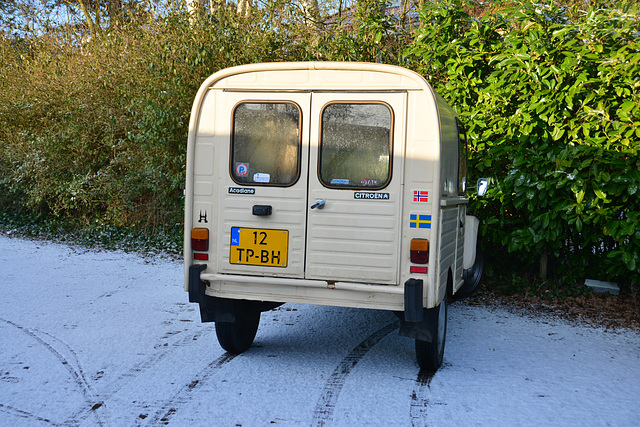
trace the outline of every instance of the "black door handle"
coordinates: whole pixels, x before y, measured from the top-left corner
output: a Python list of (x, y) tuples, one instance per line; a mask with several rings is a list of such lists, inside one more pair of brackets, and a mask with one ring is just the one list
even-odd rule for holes
[(326, 200), (318, 200), (309, 208), (312, 209), (323, 209), (326, 203)]
[(272, 206), (268, 205), (254, 205), (252, 209), (252, 214), (258, 216), (268, 216), (272, 214)]

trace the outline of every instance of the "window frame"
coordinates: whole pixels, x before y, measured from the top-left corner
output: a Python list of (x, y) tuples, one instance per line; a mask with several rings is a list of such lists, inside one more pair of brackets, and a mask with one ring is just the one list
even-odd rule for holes
[[(239, 185), (244, 186), (279, 187), (283, 188), (293, 186), (299, 182), (302, 171), (302, 160), (303, 120), (303, 111), (299, 104), (291, 100), (275, 100), (253, 99), (248, 99), (237, 102), (232, 108), (230, 117), (231, 123), (230, 127), (231, 133), (230, 138), (229, 165), (228, 173), (233, 182)], [(235, 116), (238, 107), (244, 104), (290, 104), (296, 107), (299, 113), (298, 122), (298, 147), (296, 160), (297, 172), (294, 179), (289, 183), (284, 184), (278, 183), (246, 182), (238, 181), (235, 176), (235, 162), (234, 151), (235, 143), (234, 139), (235, 135), (235, 127), (236, 123)]]
[[(455, 119), (458, 143), (458, 186), (458, 195), (466, 195), (468, 187), (468, 165), (469, 155), (467, 134), (466, 129), (457, 116)], [(462, 166), (464, 163), (464, 177), (462, 174)], [(464, 135), (464, 141), (462, 138)]]
[[(320, 109), (318, 128), (319, 135), (318, 136), (317, 175), (317, 179), (323, 187), (331, 189), (344, 190), (369, 191), (378, 191), (384, 189), (391, 183), (393, 176), (393, 163), (395, 143), (394, 133), (395, 131), (395, 113), (391, 105), (384, 101), (378, 100), (337, 100), (328, 102)], [(326, 108), (336, 104), (369, 105), (377, 104), (386, 106), (390, 114), (389, 141), (389, 162), (388, 177), (386, 181), (380, 185), (376, 186), (351, 185), (345, 186), (332, 185), (324, 181), (321, 174), (322, 170), (322, 162), (323, 128), (323, 118)]]

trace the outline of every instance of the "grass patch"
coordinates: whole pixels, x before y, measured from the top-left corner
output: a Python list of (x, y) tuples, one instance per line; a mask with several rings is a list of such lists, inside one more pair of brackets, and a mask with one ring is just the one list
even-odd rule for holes
[(470, 305), (500, 306), (530, 315), (550, 315), (570, 321), (613, 330), (624, 328), (640, 330), (640, 287), (630, 284), (621, 287), (620, 295), (612, 295), (593, 292), (592, 289), (581, 283), (568, 284), (557, 281), (538, 282), (535, 277), (515, 273), (510, 275), (494, 276), (485, 279), (475, 295), (466, 300)]
[(101, 224), (85, 225), (71, 221), (48, 216), (14, 212), (1, 212), (0, 217), (0, 233), (10, 236), (31, 239), (44, 240), (82, 246), (90, 248), (99, 248), (109, 250), (119, 250), (146, 255), (155, 255), (164, 254), (177, 257), (182, 256), (183, 238), (183, 227), (165, 228), (149, 231), (131, 226), (122, 227)]
[(548, 280), (540, 283), (536, 275), (531, 277), (526, 275), (513, 273), (509, 276), (503, 276), (493, 277), (490, 285), (485, 286), (485, 290), (503, 296), (521, 295), (562, 302), (565, 299), (571, 297), (587, 297), (594, 292), (583, 283), (570, 283), (560, 280)]

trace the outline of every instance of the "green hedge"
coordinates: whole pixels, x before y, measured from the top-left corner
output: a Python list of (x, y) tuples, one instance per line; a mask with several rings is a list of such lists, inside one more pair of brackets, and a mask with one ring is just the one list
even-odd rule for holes
[(493, 181), (488, 197), (473, 200), (472, 208), (482, 220), (483, 246), (493, 257), (493, 269), (527, 271), (536, 267), (539, 260), (549, 260), (553, 274), (570, 282), (590, 277), (640, 284), (640, 164), (637, 156), (640, 137), (640, 29), (637, 9), (603, 8), (583, 12), (520, 2), (493, 3), (492, 10), (464, 8), (461, 1), (441, 0), (426, 3), (416, 30), (381, 12), (378, 0), (363, 0), (351, 13), (333, 18), (333, 25), (320, 29), (304, 25), (304, 19), (292, 3), (267, 3), (249, 18), (238, 16), (232, 8), (223, 7), (210, 14), (200, 13), (191, 21), (181, 9), (106, 31), (103, 36), (81, 40), (76, 33), (48, 34), (20, 39), (2, 37), (0, 49), (0, 209), (66, 220), (90, 227), (132, 226), (161, 234), (164, 229), (179, 229), (182, 220), (185, 149), (190, 107), (197, 88), (208, 75), (222, 68), (252, 62), (315, 60), (376, 61), (404, 65), (423, 74), (458, 111), (469, 130), (472, 174), (491, 177)]
[(494, 182), (488, 196), (472, 205), (482, 219), (482, 233), (487, 251), (500, 256), (510, 252), (526, 271), (539, 260), (548, 260), (554, 268), (550, 272), (570, 281), (588, 278), (609, 279), (640, 284), (640, 137), (640, 21), (636, 10), (594, 9), (582, 13), (574, 10), (571, 20), (566, 9), (526, 3), (513, 7), (496, 8), (480, 18), (471, 18), (458, 1), (436, 1), (428, 4), (421, 15), (423, 25), (406, 54), (416, 69), (426, 75), (440, 93), (457, 109), (469, 130), (473, 173), (490, 176)]
[(81, 226), (105, 225), (134, 226), (147, 230), (180, 227), (182, 220), (185, 152), (190, 110), (196, 91), (205, 78), (219, 69), (245, 63), (296, 59), (297, 49), (290, 49), (291, 33), (280, 25), (280, 32), (268, 28), (265, 16), (258, 16), (249, 21), (237, 16), (233, 10), (224, 7), (213, 14), (202, 14), (191, 24), (185, 11), (177, 9), (165, 16), (131, 24), (90, 40), (75, 41), (67, 34), (48, 34), (21, 40), (2, 38), (2, 61), (0, 69), (0, 141), (3, 155), (0, 159), (0, 203), (4, 209), (47, 215), (74, 222)]

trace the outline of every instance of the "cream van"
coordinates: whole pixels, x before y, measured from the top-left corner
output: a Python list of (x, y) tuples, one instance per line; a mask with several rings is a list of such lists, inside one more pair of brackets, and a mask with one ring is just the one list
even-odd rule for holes
[(286, 302), (391, 310), (400, 316), (400, 334), (414, 339), (419, 366), (435, 371), (442, 363), (446, 331), (448, 296), (471, 294), (479, 284), (483, 268), (482, 257), (475, 252), (479, 220), (467, 214), (467, 182), (466, 137), (455, 113), (418, 73), (394, 66), (364, 63), (310, 62), (257, 64), (228, 68), (212, 75), (200, 87), (192, 108), (187, 151), (184, 259), (185, 263), (185, 286), (191, 302), (199, 303), (202, 322), (214, 322), (221, 347), (234, 354), (250, 348), (258, 328), (260, 313)]

